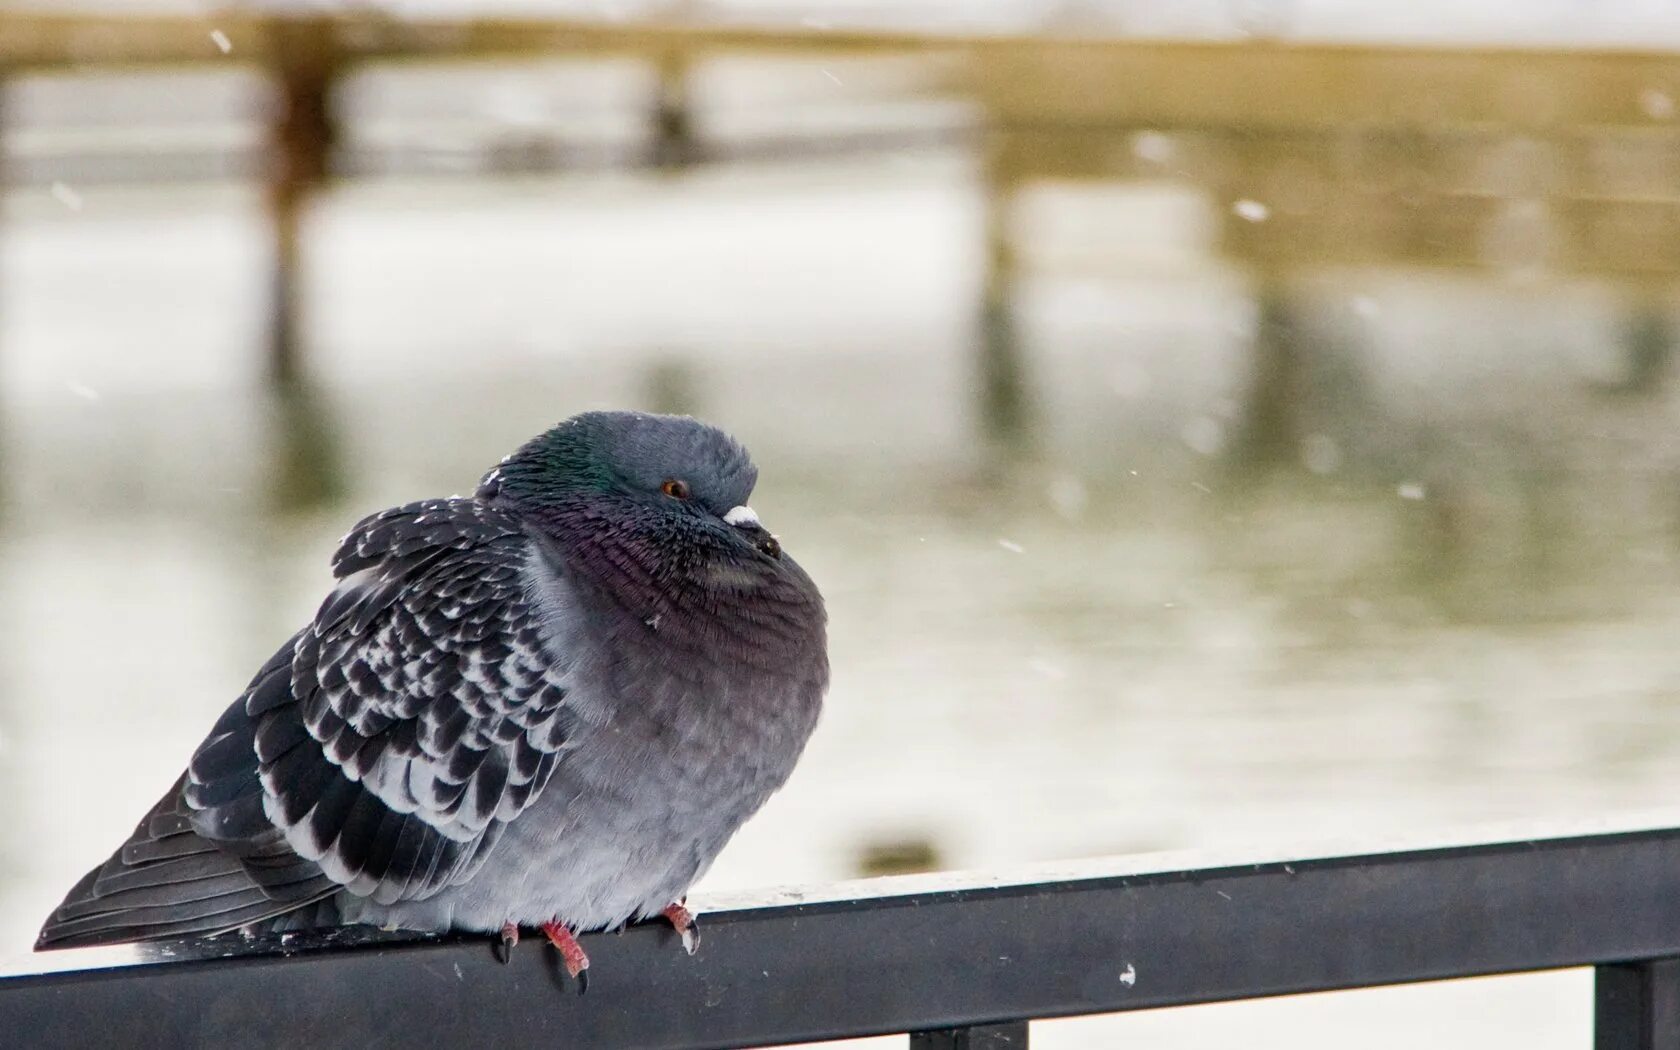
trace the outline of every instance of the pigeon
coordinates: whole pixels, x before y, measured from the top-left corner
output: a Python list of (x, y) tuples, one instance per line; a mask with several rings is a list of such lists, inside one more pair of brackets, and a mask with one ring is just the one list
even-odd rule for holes
[(347, 534), (331, 561), (335, 584), (310, 623), (285, 642), (216, 723), (174, 785), (111, 858), (80, 880), (44, 924), (35, 949), (370, 924), (393, 930), (487, 932), (503, 961), (522, 928), (541, 930), (577, 978), (589, 963), (574, 934), (665, 916), (692, 954), (697, 937), (685, 895), (737, 830), (788, 778), (816, 725), (827, 687), (826, 616), (820, 591), (747, 505), (758, 473), (744, 448), (720, 430), (687, 417), (592, 411), (570, 418), (521, 446), (485, 476), (473, 497), (415, 501), (366, 517)]

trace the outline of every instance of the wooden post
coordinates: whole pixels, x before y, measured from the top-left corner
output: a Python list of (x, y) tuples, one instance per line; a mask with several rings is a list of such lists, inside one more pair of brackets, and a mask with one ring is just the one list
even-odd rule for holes
[(698, 160), (698, 147), (695, 139), (689, 93), (690, 55), (679, 46), (662, 52), (657, 61), (657, 93), (653, 117), (655, 135), (652, 160), (655, 168), (674, 173), (690, 166)]
[(1655, 394), (1668, 374), (1675, 351), (1676, 334), (1672, 318), (1673, 304), (1665, 293), (1668, 289), (1639, 287), (1632, 297), (1623, 323), (1622, 346), (1626, 359), (1626, 370), (1617, 390), (1634, 396)]
[(299, 226), (308, 198), (325, 179), (336, 131), (330, 114), (330, 93), (337, 65), (329, 24), (321, 20), (277, 19), (269, 23), (280, 95), (274, 116), (268, 174), (269, 202), (274, 225), (275, 247), (272, 310), (268, 360), (268, 376), (278, 387), (294, 383), (301, 379), (300, 347)]
[(326, 181), (337, 130), (331, 114), (331, 93), (340, 65), (331, 23), (323, 19), (287, 19), (268, 22), (280, 95), (273, 118), (268, 176), (268, 199), (274, 230), (271, 314), (266, 372), (275, 407), (278, 457), (273, 493), (276, 506), (292, 509), (317, 505), (335, 498), (341, 489), (335, 435), (321, 404), (311, 396), (302, 358), (301, 224), (311, 195)]
[(1017, 258), (1008, 223), (1016, 182), (1012, 162), (1013, 151), (1007, 148), (1008, 129), (994, 129), (988, 144), (986, 172), (985, 252), (982, 284), (977, 366), (980, 429), (987, 444), (1000, 453), (1011, 456), (1025, 451), (1029, 443), (1026, 376), (1013, 302), (1017, 273)]
[(1241, 430), (1233, 451), (1233, 462), (1240, 467), (1266, 468), (1294, 461), (1300, 450), (1301, 325), (1283, 283), (1272, 274), (1264, 274), (1259, 277), (1256, 295), (1256, 318), (1252, 351), (1254, 366)]
[[(10, 71), (4, 62), (0, 62), (0, 193), (9, 185), (8, 174), (4, 165), (5, 156), (4, 143), (6, 135), (7, 118), (6, 105)], [(0, 444), (0, 517), (4, 517), (4, 502), (8, 489), (5, 476), (7, 459), (4, 446)], [(5, 310), (6, 304), (4, 287), (0, 285), (0, 315)], [(4, 234), (0, 231), (0, 246), (4, 245)]]

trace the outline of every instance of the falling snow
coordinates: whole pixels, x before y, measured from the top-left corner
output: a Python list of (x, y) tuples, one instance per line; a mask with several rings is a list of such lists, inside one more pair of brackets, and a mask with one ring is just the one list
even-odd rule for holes
[(1162, 165), (1171, 159), (1174, 151), (1174, 141), (1167, 135), (1157, 132), (1150, 131), (1136, 134), (1131, 141), (1132, 152), (1139, 159)]
[(1134, 986), (1137, 979), (1137, 972), (1134, 964), (1128, 963), (1120, 974), (1119, 979), (1120, 983), (1128, 987)]
[(1008, 551), (1015, 553), (1024, 553), (1024, 547), (1018, 543), (1008, 539), (1000, 538), (996, 541), (1000, 547)]
[(68, 380), (65, 385), (68, 391), (76, 396), (91, 402), (99, 402), (101, 394), (94, 388), (76, 380)]
[(210, 34), (210, 39), (223, 55), (228, 54), (232, 51), (232, 45), (230, 40), (226, 34), (220, 29), (213, 29)]
[(1402, 499), (1417, 501), (1424, 499), (1426, 495), (1426, 488), (1422, 483), (1414, 482), (1406, 482), (1398, 485), (1397, 492)]
[(1264, 203), (1250, 199), (1242, 199), (1235, 202), (1232, 207), (1233, 212), (1239, 217), (1247, 221), (1256, 223), (1266, 221), (1270, 215), (1270, 208)]
[(1084, 482), (1076, 476), (1069, 474), (1060, 474), (1053, 478), (1050, 484), (1048, 494), (1050, 503), (1057, 515), (1065, 520), (1075, 520), (1082, 514), (1088, 503), (1088, 493)]
[(1068, 672), (1065, 667), (1052, 661), (1039, 658), (1030, 659), (1028, 666), (1036, 674), (1048, 680), (1055, 681), (1062, 681), (1068, 679)]
[(1671, 95), (1659, 89), (1651, 88), (1641, 92), (1639, 101), (1642, 111), (1652, 120), (1669, 120), (1675, 115), (1675, 102)]
[(1224, 426), (1219, 421), (1209, 416), (1199, 416), (1187, 422), (1181, 430), (1181, 437), (1185, 444), (1197, 453), (1206, 456), (1211, 456), (1219, 452), (1223, 446), (1225, 438)]
[(79, 193), (67, 184), (61, 181), (56, 181), (51, 184), (50, 192), (56, 200), (71, 211), (80, 211), (83, 206), (83, 198)]

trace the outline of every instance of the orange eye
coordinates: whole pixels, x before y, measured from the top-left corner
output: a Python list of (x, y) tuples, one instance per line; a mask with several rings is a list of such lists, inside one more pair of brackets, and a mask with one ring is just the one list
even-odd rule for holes
[(661, 487), (662, 492), (668, 496), (680, 500), (687, 500), (690, 496), (690, 489), (686, 482), (679, 479), (669, 479), (664, 481)]

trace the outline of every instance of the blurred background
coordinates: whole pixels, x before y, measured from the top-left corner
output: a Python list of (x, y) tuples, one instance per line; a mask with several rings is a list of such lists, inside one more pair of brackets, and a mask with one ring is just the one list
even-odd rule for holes
[[(1680, 9), (1647, 0), (1360, 3), (1349, 0), (575, 3), (0, 4), (0, 952), (26, 952), (42, 917), (166, 789), (211, 721), (326, 591), (334, 542), (364, 512), (462, 490), (523, 439), (572, 412), (606, 406), (694, 413), (735, 432), (763, 468), (755, 505), (829, 597), (835, 682), (826, 719), (794, 781), (725, 853), (705, 885), (724, 888), (1160, 850), (1439, 831), (1481, 821), (1608, 815), (1667, 803), (1680, 779), (1680, 398), (1672, 371), (1680, 264)], [(1580, 1046), (1590, 1040), (1590, 974), (1567, 972), (1033, 1025), (1035, 1046)]]

